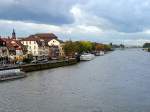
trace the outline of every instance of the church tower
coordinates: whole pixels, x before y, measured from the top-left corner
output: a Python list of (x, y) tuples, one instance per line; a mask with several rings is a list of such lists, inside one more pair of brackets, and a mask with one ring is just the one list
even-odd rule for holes
[(16, 34), (14, 28), (12, 34), (12, 39), (16, 40)]

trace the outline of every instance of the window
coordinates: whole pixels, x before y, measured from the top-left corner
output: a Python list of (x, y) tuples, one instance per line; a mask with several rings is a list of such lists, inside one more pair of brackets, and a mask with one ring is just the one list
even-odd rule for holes
[(5, 45), (5, 42), (3, 42), (3, 45)]
[(31, 44), (31, 41), (28, 43)]

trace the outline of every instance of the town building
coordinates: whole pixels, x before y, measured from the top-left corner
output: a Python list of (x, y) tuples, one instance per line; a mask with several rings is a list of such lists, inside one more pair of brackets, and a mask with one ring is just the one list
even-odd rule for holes
[(6, 41), (4, 41), (0, 36), (0, 64), (6, 64), (8, 61), (8, 57), (9, 53), (6, 45)]
[(15, 61), (19, 60), (17, 61), (21, 60), (19, 61), (23, 60), (24, 56), (26, 55), (27, 51), (26, 47), (22, 44), (20, 40), (17, 40), (15, 30), (13, 29), (12, 37), (10, 38), (11, 37), (5, 38), (2, 39), (6, 42), (6, 46), (7, 48), (9, 53), (8, 56), (10, 60), (17, 60)]
[(59, 41), (57, 36), (52, 33), (39, 33), (41, 34), (30, 35), (29, 37), (22, 39), (21, 43), (27, 47), (28, 53), (28, 54), (32, 54), (35, 59), (40, 59), (55, 58), (59, 58), (63, 53), (61, 52), (63, 52), (61, 48), (61, 41)]

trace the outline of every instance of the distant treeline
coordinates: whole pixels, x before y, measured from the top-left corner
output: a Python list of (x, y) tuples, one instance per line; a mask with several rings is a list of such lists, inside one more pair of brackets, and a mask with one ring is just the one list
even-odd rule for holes
[(66, 41), (64, 44), (63, 48), (66, 55), (74, 55), (76, 53), (81, 54), (85, 52), (101, 51), (111, 51), (112, 49), (111, 45), (108, 45), (94, 42), (86, 41), (74, 41), (76, 42), (70, 41)]
[(150, 48), (150, 43), (145, 43), (143, 46), (143, 48)]
[(110, 46), (113, 48), (125, 48), (125, 45), (121, 44), (119, 45), (110, 43)]

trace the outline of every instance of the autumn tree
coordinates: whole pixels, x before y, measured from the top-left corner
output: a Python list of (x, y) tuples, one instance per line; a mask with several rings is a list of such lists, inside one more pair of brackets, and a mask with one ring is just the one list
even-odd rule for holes
[(71, 41), (67, 41), (67, 43), (66, 41), (63, 47), (64, 51), (66, 56), (73, 57), (76, 51), (76, 47), (75, 43)]
[(95, 45), (95, 50), (98, 51), (104, 51), (105, 50), (105, 46), (102, 44), (99, 44)]

